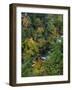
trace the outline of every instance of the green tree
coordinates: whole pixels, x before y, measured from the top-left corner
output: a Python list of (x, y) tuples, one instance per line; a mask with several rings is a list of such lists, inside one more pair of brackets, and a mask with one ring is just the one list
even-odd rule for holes
[(63, 34), (63, 17), (62, 15), (50, 14), (38, 14), (34, 13), (36, 14), (28, 13), (22, 13), (22, 41), (21, 40), (22, 44), (22, 69), (21, 67), (22, 71), (22, 75), (23, 77), (26, 76), (31, 76), (48, 75), (59, 75), (63, 74), (63, 36), (62, 38)]

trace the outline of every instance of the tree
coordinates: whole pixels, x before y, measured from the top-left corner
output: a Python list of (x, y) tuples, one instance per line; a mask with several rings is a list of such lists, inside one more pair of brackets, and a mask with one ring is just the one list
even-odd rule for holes
[(50, 14), (38, 14), (34, 13), (36, 14), (28, 13), (22, 13), (22, 33), (21, 31), (22, 37), (22, 65), (22, 74), (23, 78), (25, 76), (32, 76), (49, 75), (62, 75), (63, 73), (63, 36), (62, 38), (63, 34), (63, 17), (62, 15)]

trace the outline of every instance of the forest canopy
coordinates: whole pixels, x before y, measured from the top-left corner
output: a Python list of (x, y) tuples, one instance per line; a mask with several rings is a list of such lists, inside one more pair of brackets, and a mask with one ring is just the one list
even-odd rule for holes
[(21, 75), (22, 77), (39, 76), (57, 75), (62, 75), (63, 73), (63, 15), (61, 14), (47, 14), (31, 13), (22, 13), (21, 16), (21, 36), (22, 34), (21, 40), (21, 44), (22, 56), (21, 63), (22, 61), (21, 70)]

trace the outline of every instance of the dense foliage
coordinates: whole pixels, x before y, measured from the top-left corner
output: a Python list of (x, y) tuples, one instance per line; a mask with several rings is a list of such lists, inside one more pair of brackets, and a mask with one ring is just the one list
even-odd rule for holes
[(21, 40), (22, 44), (22, 65), (21, 69), (22, 73), (21, 72), (22, 77), (32, 76), (36, 76), (53, 75), (62, 75), (63, 73), (63, 17), (62, 15), (50, 14), (39, 14), (35, 13), (37, 14), (27, 13), (22, 13), (22, 34), (21, 32), (22, 36), (22, 42)]

